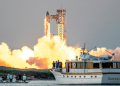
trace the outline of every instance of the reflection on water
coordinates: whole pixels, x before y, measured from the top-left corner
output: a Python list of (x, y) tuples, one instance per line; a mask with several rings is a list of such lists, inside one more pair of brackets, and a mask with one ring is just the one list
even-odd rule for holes
[[(35, 81), (30, 81), (29, 83), (26, 84), (26, 83), (12, 83), (10, 84), (10, 83), (0, 83), (0, 86), (116, 86), (116, 85), (57, 85), (55, 80), (35, 80)], [(118, 86), (118, 85), (117, 86)]]

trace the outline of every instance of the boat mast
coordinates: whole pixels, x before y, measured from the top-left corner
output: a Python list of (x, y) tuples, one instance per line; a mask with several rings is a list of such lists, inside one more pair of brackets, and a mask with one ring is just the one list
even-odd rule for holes
[(85, 47), (85, 42), (84, 44), (83, 53), (84, 59), (83, 64), (84, 72), (85, 74), (85, 57), (84, 53)]
[(109, 53), (113, 56), (114, 56), (113, 67), (116, 68), (115, 57), (115, 53), (112, 53), (106, 50), (105, 51)]

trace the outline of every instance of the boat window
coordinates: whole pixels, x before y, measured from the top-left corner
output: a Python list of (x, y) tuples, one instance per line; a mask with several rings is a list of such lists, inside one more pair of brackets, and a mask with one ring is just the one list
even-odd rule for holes
[(86, 61), (85, 63), (85, 67), (87, 70), (88, 66), (88, 63)]
[(89, 62), (89, 66), (91, 70), (93, 67), (93, 62)]
[[(83, 69), (83, 65), (84, 63), (82, 62), (77, 62), (77, 66), (76, 64), (77, 67), (75, 68), (79, 69)], [(88, 68), (88, 62), (86, 62), (85, 61), (85, 66), (84, 66), (87, 70)], [(93, 68), (93, 66), (90, 67)], [(72, 68), (74, 68), (73, 66)]]
[(93, 63), (93, 68), (99, 68), (99, 63)]
[(116, 68), (120, 68), (120, 63), (117, 63), (116, 66)]
[(77, 68), (80, 68), (80, 62), (77, 62)]
[(83, 62), (81, 62), (81, 66), (79, 67), (83, 68)]
[(108, 62), (110, 63), (102, 63), (102, 68), (113, 68), (113, 62)]

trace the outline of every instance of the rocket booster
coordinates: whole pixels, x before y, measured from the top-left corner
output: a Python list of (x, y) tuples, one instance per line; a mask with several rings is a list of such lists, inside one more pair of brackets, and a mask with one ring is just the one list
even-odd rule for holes
[(46, 13), (46, 18), (47, 22), (51, 23), (50, 22), (50, 16), (48, 10)]

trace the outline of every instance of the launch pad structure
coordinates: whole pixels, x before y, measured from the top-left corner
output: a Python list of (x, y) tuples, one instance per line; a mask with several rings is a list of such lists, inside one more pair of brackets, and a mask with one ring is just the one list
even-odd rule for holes
[(56, 15), (49, 15), (49, 14), (48, 10), (45, 16), (45, 29), (44, 27), (45, 32), (45, 36), (49, 37), (50, 38), (52, 34), (50, 32), (50, 20), (56, 20), (56, 24), (58, 25), (58, 35), (60, 38), (60, 40), (65, 42), (65, 46), (67, 44), (66, 39), (66, 10), (64, 9), (57, 9), (56, 11)]

